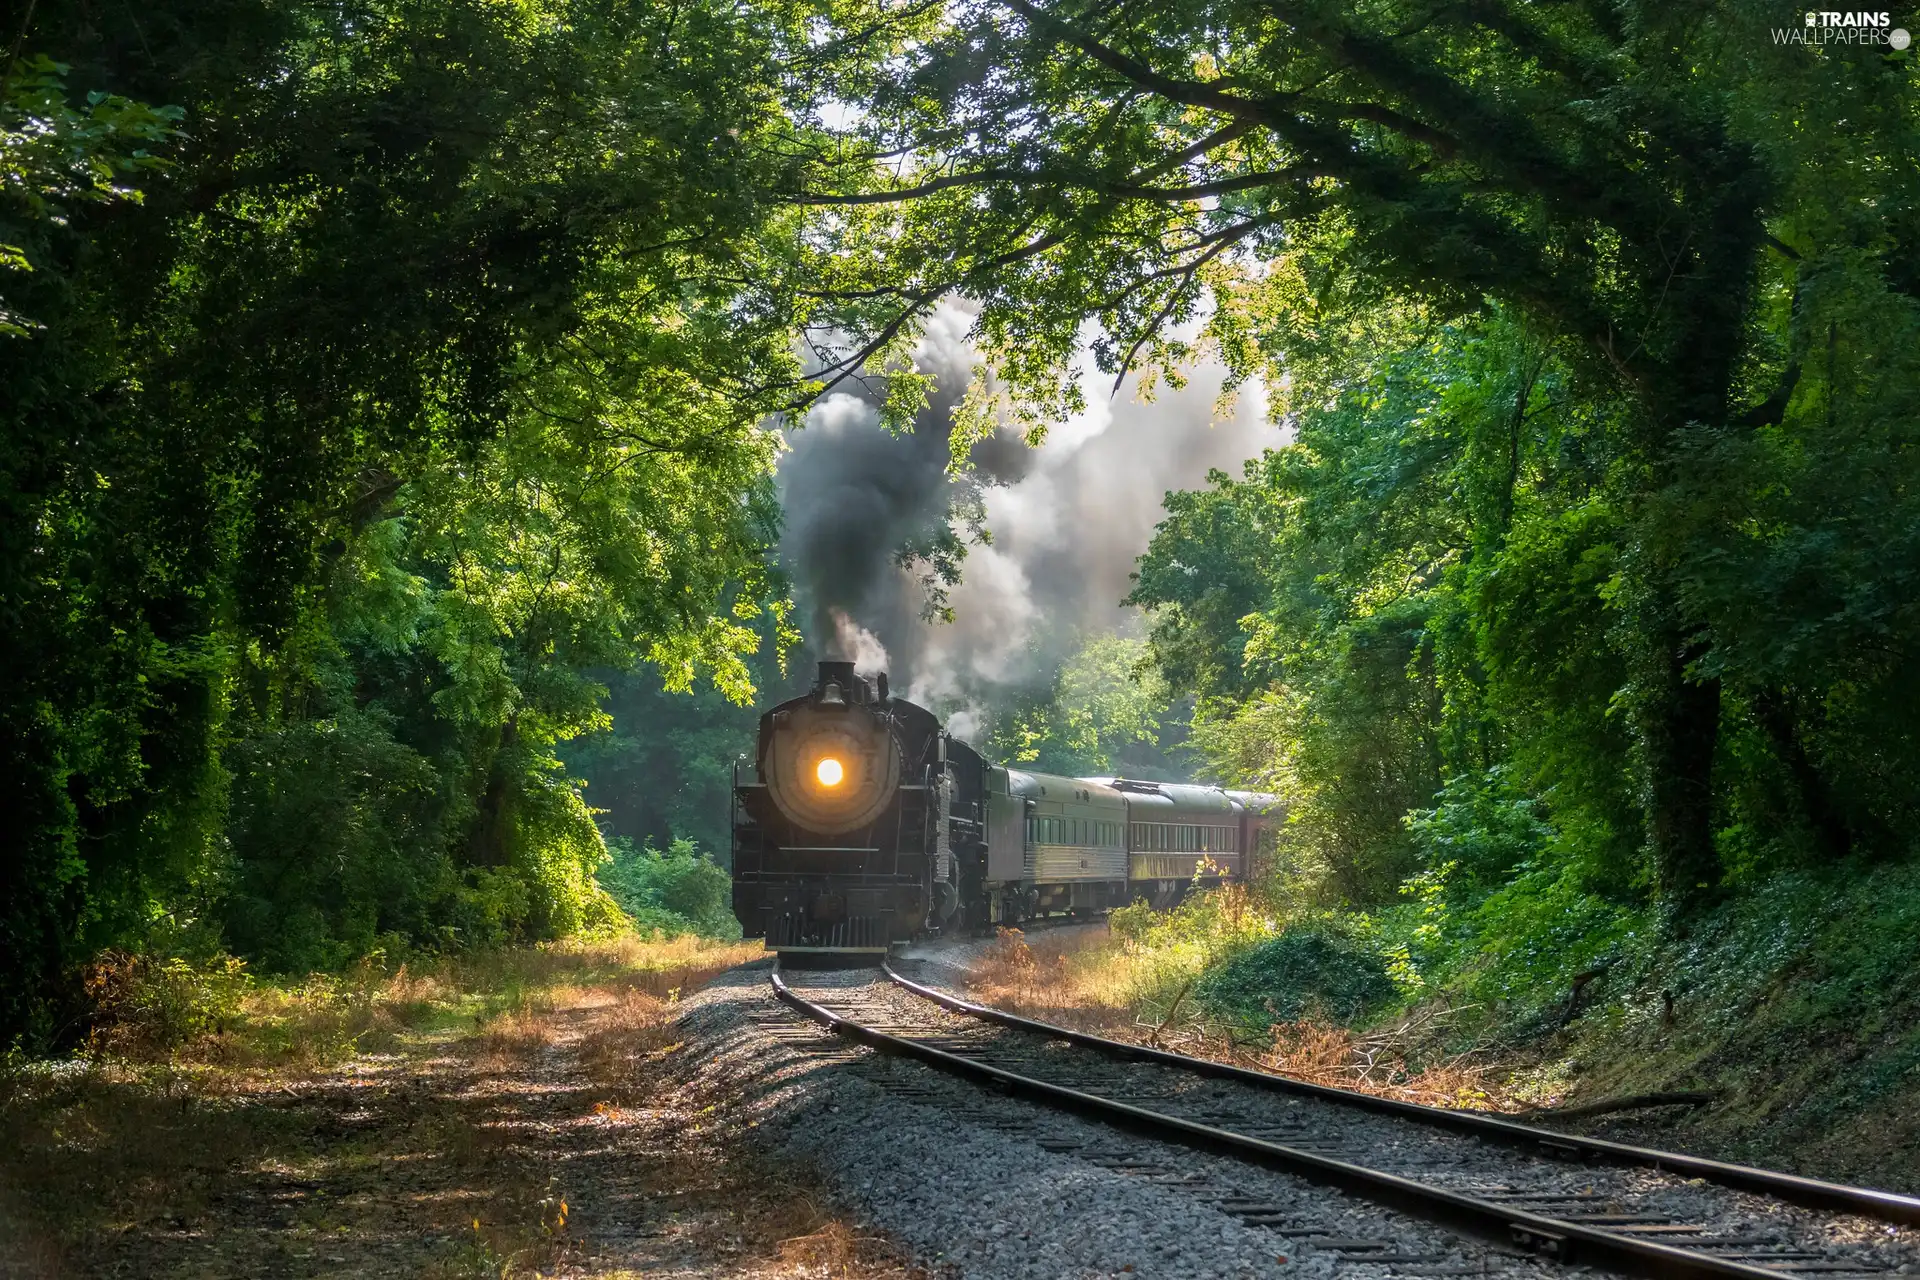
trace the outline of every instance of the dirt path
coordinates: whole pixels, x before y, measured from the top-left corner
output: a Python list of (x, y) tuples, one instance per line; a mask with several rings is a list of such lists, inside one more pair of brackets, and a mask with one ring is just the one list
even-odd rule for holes
[(913, 1274), (901, 1252), (808, 1197), (808, 1172), (724, 1144), (713, 1121), (727, 1100), (696, 1097), (676, 1078), (670, 1007), (640, 991), (579, 990), (536, 1014), (495, 1019), (484, 1032), (420, 1036), (393, 1054), (360, 1056), (329, 1070), (305, 1074), (77, 1068), (16, 1084), (0, 1113), (9, 1149), (0, 1158), (0, 1276), (386, 1277), (575, 1276), (903, 1276)]

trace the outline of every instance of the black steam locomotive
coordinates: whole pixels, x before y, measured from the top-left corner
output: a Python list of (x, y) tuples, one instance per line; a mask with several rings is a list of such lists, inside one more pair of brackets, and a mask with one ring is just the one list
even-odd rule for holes
[(747, 934), (780, 951), (878, 952), (918, 936), (982, 929), (1055, 912), (1088, 913), (1141, 899), (1171, 904), (1189, 885), (1243, 878), (1261, 831), (1280, 818), (1275, 797), (1212, 787), (1032, 773), (996, 765), (947, 732), (931, 711), (890, 695), (885, 673), (868, 680), (845, 661), (824, 661), (811, 692), (765, 711), (760, 720), (753, 782), (736, 779), (732, 828), (734, 909)]

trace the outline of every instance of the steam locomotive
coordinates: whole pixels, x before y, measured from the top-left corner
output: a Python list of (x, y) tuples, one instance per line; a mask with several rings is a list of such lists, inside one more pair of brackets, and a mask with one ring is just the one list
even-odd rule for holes
[(992, 762), (946, 731), (932, 711), (891, 695), (885, 673), (868, 680), (846, 661), (822, 661), (812, 690), (761, 714), (752, 780), (735, 779), (732, 824), (733, 903), (746, 934), (781, 952), (879, 952), (919, 936), (982, 930), (1056, 912), (1087, 914), (1141, 899), (1170, 905), (1190, 886), (1244, 878), (1261, 832), (1281, 819), (1276, 797), (1210, 787), (1107, 778), (1071, 778), (1013, 769)]

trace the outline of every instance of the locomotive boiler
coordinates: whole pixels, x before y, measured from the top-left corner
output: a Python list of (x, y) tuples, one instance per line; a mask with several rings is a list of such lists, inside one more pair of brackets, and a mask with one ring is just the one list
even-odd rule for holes
[(751, 779), (735, 778), (732, 831), (734, 908), (746, 934), (781, 952), (879, 952), (916, 937), (979, 929), (1059, 912), (1089, 914), (1140, 899), (1168, 906), (1191, 886), (1244, 878), (1261, 833), (1281, 817), (1275, 797), (1212, 787), (1114, 778), (1072, 778), (998, 766), (946, 731), (933, 712), (890, 694), (886, 675), (862, 676), (849, 661), (823, 661), (809, 693), (766, 710), (760, 718)]

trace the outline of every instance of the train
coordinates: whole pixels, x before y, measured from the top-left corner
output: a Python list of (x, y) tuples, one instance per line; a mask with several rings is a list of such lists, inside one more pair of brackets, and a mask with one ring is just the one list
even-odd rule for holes
[(733, 906), (745, 934), (782, 953), (878, 953), (922, 937), (984, 932), (1055, 914), (1090, 915), (1139, 900), (1170, 906), (1193, 887), (1244, 880), (1263, 835), (1285, 817), (1277, 797), (1261, 793), (1115, 777), (1064, 777), (998, 764), (949, 731), (932, 711), (891, 694), (886, 673), (860, 674), (852, 661), (824, 660), (809, 691), (761, 713), (750, 777), (735, 769), (731, 823)]

